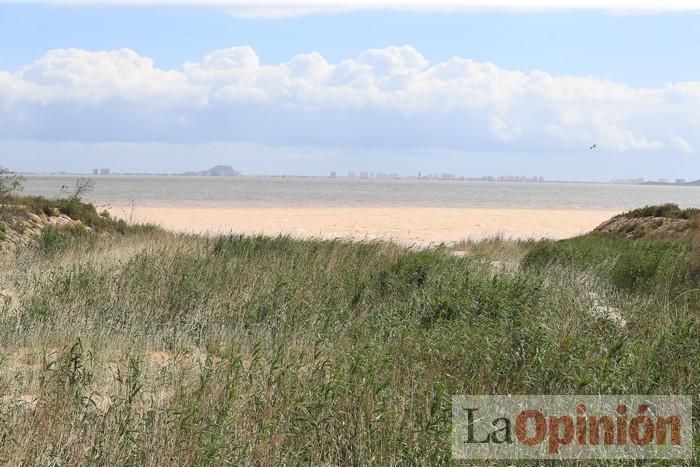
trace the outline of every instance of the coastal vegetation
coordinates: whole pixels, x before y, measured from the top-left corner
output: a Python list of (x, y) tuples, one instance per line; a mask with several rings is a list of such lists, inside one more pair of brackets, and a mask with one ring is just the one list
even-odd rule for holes
[(690, 220), (696, 217), (700, 214), (700, 209), (694, 208), (681, 209), (677, 204), (668, 203), (668, 204), (653, 206), (648, 206), (627, 212), (620, 215), (620, 217), (632, 218), (649, 217), (658, 217)]
[(78, 197), (55, 200), (19, 196), (12, 201), (34, 215), (69, 215), (85, 228), (46, 224), (28, 247), (5, 250), (0, 259), (0, 461), (9, 464), (73, 465), (174, 464), (293, 465), (422, 465), (450, 463), (451, 397), (456, 394), (692, 394), (697, 414), (700, 389), (700, 272), (697, 235), (669, 239), (635, 238), (594, 233), (563, 241), (512, 241), (498, 238), (463, 244), (460, 256), (447, 246), (413, 250), (389, 243), (293, 239), (288, 237), (200, 236), (170, 233), (151, 226), (134, 226), (101, 214)]

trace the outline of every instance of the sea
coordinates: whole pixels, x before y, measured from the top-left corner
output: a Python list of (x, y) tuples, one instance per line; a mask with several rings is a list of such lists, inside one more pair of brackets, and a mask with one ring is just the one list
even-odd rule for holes
[[(112, 205), (214, 207), (270, 206), (279, 207), (334, 207), (390, 206), (533, 209), (627, 210), (647, 205), (666, 203), (675, 203), (683, 207), (700, 207), (700, 187), (692, 186), (615, 184), (609, 183), (507, 182), (427, 180), (406, 179), (390, 180), (307, 177), (262, 177), (136, 176), (113, 175), (89, 177), (95, 182), (93, 188), (83, 198), (100, 206)], [(23, 194), (59, 197), (71, 192), (80, 176), (58, 175), (26, 175)]]

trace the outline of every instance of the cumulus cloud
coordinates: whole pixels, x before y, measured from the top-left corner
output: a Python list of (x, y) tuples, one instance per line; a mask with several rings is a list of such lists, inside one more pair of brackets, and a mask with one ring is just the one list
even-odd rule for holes
[(466, 151), (573, 151), (594, 143), (610, 151), (663, 151), (692, 154), (700, 144), (700, 82), (685, 82), (654, 88), (637, 88), (591, 76), (557, 76), (541, 71), (526, 73), (458, 57), (434, 64), (411, 46), (367, 50), (355, 57), (332, 64), (316, 52), (295, 56), (285, 63), (264, 65), (250, 46), (216, 50), (175, 70), (161, 69), (150, 59), (128, 49), (96, 52), (74, 49), (53, 50), (13, 72), (0, 71), (0, 137), (92, 142), (107, 141), (152, 141), (175, 142), (242, 141), (264, 144), (312, 147), (333, 146), (390, 148), (437, 147)]
[(123, 99), (137, 101), (147, 97), (184, 98), (190, 95), (190, 84), (182, 73), (155, 68), (152, 60), (141, 56), (128, 49), (104, 52), (92, 52), (76, 49), (57, 49), (49, 52), (33, 63), (21, 69), (15, 77), (31, 89), (37, 89), (35, 93), (29, 92), (27, 97), (46, 103), (64, 100), (97, 104), (114, 95), (118, 95)]

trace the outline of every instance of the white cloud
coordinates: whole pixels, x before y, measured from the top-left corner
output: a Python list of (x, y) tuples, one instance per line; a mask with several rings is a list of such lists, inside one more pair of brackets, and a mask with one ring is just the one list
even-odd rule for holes
[(434, 64), (411, 46), (369, 50), (338, 63), (331, 63), (314, 51), (275, 65), (262, 64), (252, 47), (235, 47), (214, 51), (175, 70), (159, 69), (152, 60), (127, 49), (97, 52), (74, 49), (53, 50), (13, 73), (0, 71), (0, 138), (57, 139), (75, 141), (153, 141), (176, 142), (236, 141), (310, 147), (332, 146), (393, 148), (436, 147), (466, 151), (577, 151), (597, 142), (601, 148), (613, 151), (660, 151), (692, 153), (700, 146), (700, 82), (686, 82), (655, 88), (637, 88), (595, 77), (554, 75), (541, 71), (526, 73), (458, 57)]
[[(700, 11), (700, 4), (695, 0), (584, 0), (352, 0), (202, 0), (101, 0), (97, 5), (183, 5), (203, 7), (225, 8), (237, 16), (246, 17), (273, 17), (296, 16), (321, 13), (340, 13), (353, 11), (384, 10), (427, 12), (521, 11), (531, 11), (577, 9), (602, 10), (626, 13), (638, 13), (672, 11)], [(25, 3), (52, 5), (83, 6), (93, 6), (97, 3), (93, 0), (5, 0), (0, 3), (20, 4)]]
[(29, 99), (46, 103), (58, 101), (92, 103), (97, 104), (112, 96), (117, 95), (123, 99), (137, 101), (147, 97), (185, 98), (190, 96), (193, 89), (183, 74), (177, 71), (156, 69), (151, 59), (140, 56), (130, 49), (100, 52), (93, 52), (77, 49), (58, 49), (50, 51), (33, 63), (21, 69), (14, 77), (25, 92), (19, 94), (25, 96)]

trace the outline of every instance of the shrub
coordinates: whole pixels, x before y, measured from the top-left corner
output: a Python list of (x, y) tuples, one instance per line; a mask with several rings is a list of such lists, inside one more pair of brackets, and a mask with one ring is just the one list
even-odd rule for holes
[(639, 250), (635, 251), (631, 254), (629, 252), (621, 255), (615, 263), (610, 272), (610, 278), (615, 286), (622, 289), (640, 291), (654, 287), (654, 280), (658, 271), (665, 268), (661, 264), (664, 253), (661, 249), (649, 248)]
[(43, 229), (37, 241), (36, 246), (40, 251), (46, 254), (51, 254), (58, 253), (75, 244), (77, 239), (84, 239), (88, 233), (84, 228), (60, 229), (52, 226), (48, 226)]
[(653, 294), (670, 285), (677, 290), (692, 288), (694, 266), (690, 256), (691, 247), (687, 241), (675, 240), (634, 239), (610, 237), (594, 234), (590, 234), (578, 237), (554, 242), (543, 242), (533, 248), (524, 258), (522, 262), (523, 267), (539, 270), (555, 265), (563, 265), (574, 268), (594, 271), (619, 289), (642, 293)]
[(57, 207), (59, 211), (75, 220), (79, 220), (84, 224), (90, 227), (111, 232), (125, 233), (128, 227), (125, 221), (121, 219), (114, 219), (100, 215), (94, 205), (83, 202), (75, 198), (70, 198), (63, 200), (57, 200)]
[(652, 217), (660, 217), (678, 219), (691, 219), (700, 213), (700, 209), (690, 208), (682, 209), (676, 204), (669, 203), (661, 205), (646, 206), (621, 214), (620, 216), (629, 218)]
[(4, 204), (8, 198), (19, 192), (23, 189), (22, 182), (23, 181), (22, 177), (13, 173), (2, 167), (0, 167), (0, 204)]
[(43, 214), (49, 216), (55, 215), (57, 212), (73, 219), (81, 221), (85, 225), (95, 229), (112, 233), (116, 233), (125, 234), (130, 226), (122, 219), (116, 219), (99, 213), (93, 204), (84, 202), (77, 198), (73, 197), (58, 199), (50, 199), (39, 196), (23, 196), (21, 197), (12, 197), (11, 203), (18, 206), (26, 206), (28, 211), (38, 215)]

